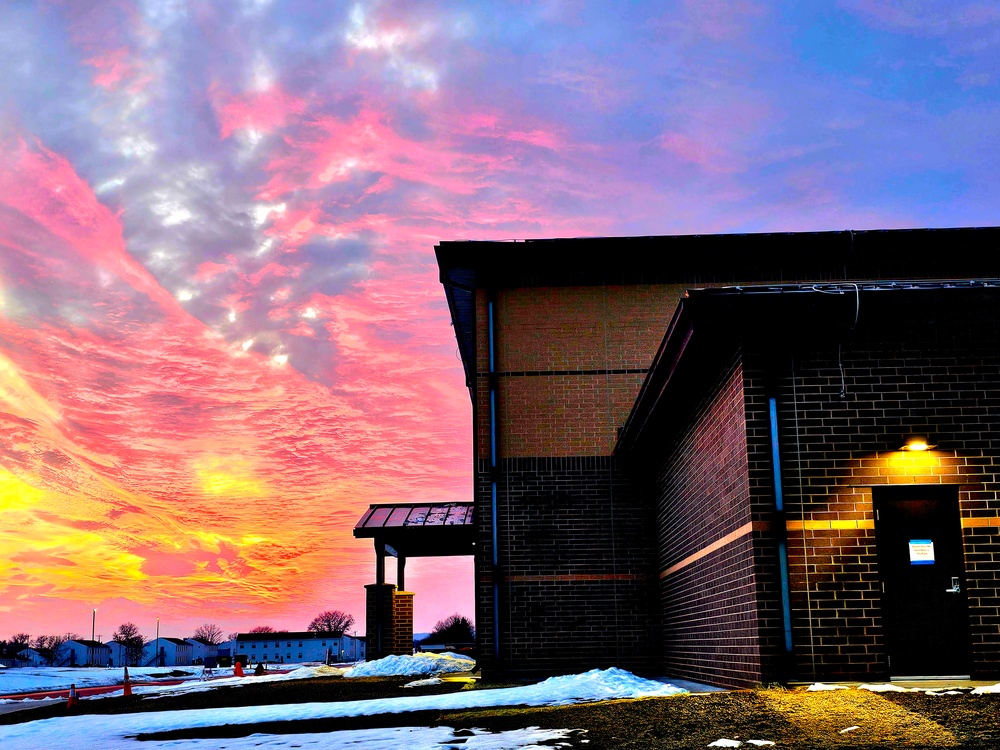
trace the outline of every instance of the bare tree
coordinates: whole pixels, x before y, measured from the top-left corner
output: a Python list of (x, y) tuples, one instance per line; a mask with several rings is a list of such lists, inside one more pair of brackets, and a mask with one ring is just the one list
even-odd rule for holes
[(26, 633), (18, 633), (13, 635), (9, 641), (0, 641), (0, 654), (12, 659), (31, 644), (31, 636)]
[(332, 633), (337, 636), (341, 636), (354, 622), (353, 616), (338, 610), (329, 610), (321, 613), (307, 626), (308, 631), (324, 633)]
[(223, 638), (223, 634), (222, 629), (213, 623), (205, 623), (197, 628), (194, 634), (194, 638), (206, 641), (211, 644), (216, 645), (222, 642)]
[(41, 635), (36, 638), (32, 645), (39, 654), (41, 658), (50, 664), (56, 663), (63, 645), (67, 640), (76, 639), (76, 634), (67, 634), (66, 636), (56, 635)]
[(144, 649), (147, 644), (144, 638), (139, 632), (138, 628), (134, 623), (126, 622), (121, 625), (111, 638), (112, 642), (118, 643), (122, 648), (122, 658), (125, 665), (138, 666), (142, 658)]
[(274, 628), (268, 625), (256, 626), (247, 632), (256, 634), (263, 633), (272, 633), (276, 632)]
[(442, 620), (437, 622), (432, 633), (427, 640), (433, 642), (463, 642), (475, 640), (475, 628), (473, 622), (466, 617), (456, 613)]

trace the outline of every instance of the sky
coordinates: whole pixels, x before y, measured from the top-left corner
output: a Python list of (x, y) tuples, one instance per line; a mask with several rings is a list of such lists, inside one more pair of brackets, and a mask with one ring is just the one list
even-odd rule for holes
[[(1000, 8), (997, 2), (680, 0), (648, 2), (334, 2), (330, 0), (7, 0), (0, 28), (0, 639), (19, 632), (111, 635), (122, 622), (135, 622), (146, 635), (186, 636), (205, 621), (231, 632), (259, 625), (301, 630), (323, 609), (347, 610), (364, 628), (364, 585), (375, 578), (371, 541), (352, 539), (352, 527), (370, 502), (469, 500), (472, 492), (471, 408), (432, 248), (442, 240), (996, 225), (1000, 191)], [(474, 615), (470, 558), (410, 560), (417, 631), (455, 612)]]

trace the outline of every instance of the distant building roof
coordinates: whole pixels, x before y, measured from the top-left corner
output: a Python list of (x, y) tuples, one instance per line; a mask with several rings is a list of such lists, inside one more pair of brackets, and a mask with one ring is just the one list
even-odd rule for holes
[(278, 632), (258, 633), (238, 633), (236, 639), (238, 641), (251, 641), (288, 640), (325, 639), (340, 637), (336, 634), (331, 632), (295, 631), (282, 631)]
[(71, 639), (66, 642), (71, 642), (80, 644), (88, 648), (97, 649), (106, 649), (110, 650), (110, 645), (94, 640), (76, 638), (78, 639)]
[(158, 640), (169, 642), (175, 645), (186, 646), (190, 647), (191, 645), (187, 640), (183, 639), (168, 637), (160, 637)]

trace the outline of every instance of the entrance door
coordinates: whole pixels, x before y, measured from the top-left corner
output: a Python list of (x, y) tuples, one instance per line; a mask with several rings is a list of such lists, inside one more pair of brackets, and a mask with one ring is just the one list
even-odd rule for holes
[(969, 676), (971, 664), (968, 609), (957, 486), (912, 486), (875, 488), (873, 494), (878, 569), (883, 588), (882, 616), (891, 677), (909, 677)]

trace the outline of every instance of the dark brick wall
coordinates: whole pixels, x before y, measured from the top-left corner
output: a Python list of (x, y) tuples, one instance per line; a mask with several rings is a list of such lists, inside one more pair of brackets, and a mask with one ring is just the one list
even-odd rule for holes
[[(778, 397), (792, 593), (795, 675), (800, 679), (876, 679), (888, 675), (880, 607), (880, 579), (876, 560), (872, 486), (957, 484), (963, 533), (975, 673), (991, 677), (1000, 673), (1000, 578), (996, 575), (1000, 551), (1000, 440), (1000, 336), (992, 307), (941, 305), (929, 320), (927, 311), (900, 309), (896, 325), (860, 325), (846, 340), (794, 345), (783, 357), (748, 357), (745, 361), (747, 391), (760, 394), (747, 402), (750, 466), (754, 498), (767, 498), (770, 461), (766, 447), (765, 381), (771, 381)], [(925, 453), (908, 453), (897, 450), (910, 434), (930, 434), (938, 448)]]
[[(486, 666), (509, 674), (536, 675), (615, 665), (648, 674), (653, 667), (654, 573), (650, 519), (611, 457), (556, 458), (504, 459), (498, 497), (500, 580), (501, 663), (493, 663), (487, 652)], [(477, 625), (483, 649), (492, 648), (492, 581), (488, 562), (492, 558), (488, 466), (481, 462), (479, 494), (485, 513), (480, 515), (477, 566)]]
[(395, 645), (393, 631), (393, 599), (395, 591), (395, 584), (369, 584), (365, 586), (366, 592), (366, 641), (368, 658), (372, 660), (391, 654)]
[(677, 435), (656, 435), (670, 441), (638, 460), (643, 471), (655, 470), (650, 489), (656, 504), (663, 661), (664, 669), (670, 675), (722, 685), (743, 686), (760, 683), (764, 674), (759, 647), (758, 584), (755, 562), (755, 527), (751, 512), (742, 372), (738, 359), (731, 359), (716, 383), (703, 383), (699, 395), (693, 389), (687, 394), (697, 406), (680, 421), (684, 426)]

